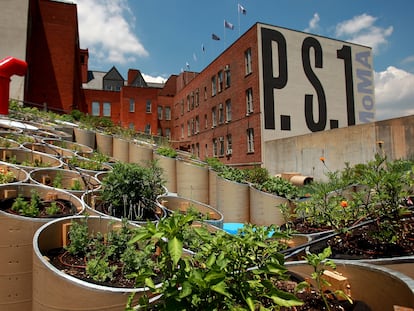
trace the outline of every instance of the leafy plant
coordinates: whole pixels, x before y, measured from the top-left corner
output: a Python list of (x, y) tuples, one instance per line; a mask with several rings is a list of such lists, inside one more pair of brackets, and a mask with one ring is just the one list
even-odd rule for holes
[(72, 221), (70, 229), (68, 235), (70, 243), (64, 248), (70, 253), (76, 255), (84, 255), (86, 252), (90, 241), (89, 237), (88, 228), (88, 217), (84, 217), (77, 221)]
[(35, 217), (39, 215), (40, 212), (39, 207), (41, 203), (39, 195), (36, 191), (32, 190), (30, 202), (28, 202), (20, 193), (13, 203), (11, 209), (12, 210), (18, 213), (23, 216), (31, 217)]
[[(278, 289), (276, 285), (277, 280), (283, 280), (287, 278), (283, 255), (277, 251), (283, 247), (278, 237), (287, 236), (273, 227), (266, 228), (248, 227), (238, 235), (231, 236), (223, 231), (219, 231), (214, 234), (209, 233), (204, 227), (190, 227), (194, 216), (175, 213), (171, 217), (161, 220), (158, 225), (151, 224), (137, 229), (137, 233), (130, 243), (140, 242), (149, 245), (148, 249), (156, 250), (156, 261), (163, 279), (161, 286), (155, 286), (154, 277), (152, 270), (136, 276), (137, 283), (147, 285), (154, 294), (162, 294), (162, 298), (155, 302), (155, 310), (199, 310), (207, 308), (211, 310), (256, 310), (275, 309), (281, 306), (297, 306), (303, 304), (294, 295)], [(188, 230), (192, 230), (203, 243), (199, 243), (199, 250), (192, 256), (186, 256), (183, 250), (185, 234)], [(149, 307), (148, 299), (143, 298), (139, 301), (144, 307)], [(127, 306), (127, 310), (131, 310), (131, 303), (134, 296), (130, 296)]]
[[(312, 279), (315, 280), (318, 291), (321, 296), (323, 300), (327, 310), (330, 310), (330, 306), (328, 300), (328, 295), (326, 292), (327, 287), (328, 288), (332, 286), (324, 277), (323, 279), (324, 272), (328, 267), (336, 270), (336, 265), (333, 261), (328, 259), (332, 252), (329, 246), (323, 250), (323, 252), (318, 254), (308, 253), (304, 256), (307, 263), (313, 267), (313, 271), (311, 275)], [(351, 299), (346, 293), (341, 290), (337, 290), (333, 291), (334, 295), (343, 297), (347, 299), (352, 303)], [(305, 281), (299, 285), (297, 290), (311, 286)]]
[(178, 157), (177, 156), (177, 152), (174, 148), (162, 146), (156, 149), (157, 154), (167, 157), (174, 158)]
[(0, 169), (0, 184), (3, 184), (12, 182), (16, 180), (16, 177), (14, 173), (13, 172), (6, 169)]
[(75, 179), (72, 184), (70, 188), (70, 190), (78, 191), (82, 190), (82, 184), (79, 179)]
[(156, 161), (152, 161), (148, 167), (144, 167), (134, 163), (128, 163), (116, 162), (112, 169), (107, 175), (102, 182), (101, 196), (103, 201), (109, 204), (113, 215), (117, 215), (117, 217), (124, 217), (133, 220), (141, 219), (144, 213), (148, 211), (155, 213), (155, 202), (157, 197), (164, 192), (163, 186), (165, 182), (162, 177), (162, 169), (158, 166)]
[(53, 187), (58, 188), (62, 188), (63, 186), (62, 187), (63, 173), (60, 171), (58, 171), (55, 176), (53, 180), (53, 184), (52, 182)]
[(46, 214), (50, 216), (56, 215), (61, 209), (60, 208), (57, 203), (58, 202), (51, 202), (49, 206), (47, 206), (45, 210), (46, 210)]

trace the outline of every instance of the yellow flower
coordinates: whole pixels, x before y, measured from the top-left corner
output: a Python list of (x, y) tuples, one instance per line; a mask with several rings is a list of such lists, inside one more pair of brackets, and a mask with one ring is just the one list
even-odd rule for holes
[(320, 157), (320, 161), (322, 162), (325, 162), (325, 157)]

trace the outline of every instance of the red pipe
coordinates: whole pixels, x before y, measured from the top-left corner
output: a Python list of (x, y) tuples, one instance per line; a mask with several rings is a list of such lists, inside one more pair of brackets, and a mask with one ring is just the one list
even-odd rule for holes
[(27, 62), (17, 59), (13, 57), (6, 57), (0, 61), (0, 115), (8, 115), (9, 103), (9, 96), (11, 76), (14, 75), (25, 76), (27, 69)]

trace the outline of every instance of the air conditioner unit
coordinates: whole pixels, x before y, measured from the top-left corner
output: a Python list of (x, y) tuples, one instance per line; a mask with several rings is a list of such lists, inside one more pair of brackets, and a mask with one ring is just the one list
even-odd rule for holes
[(231, 69), (230, 68), (230, 66), (229, 65), (225, 65), (224, 69), (227, 70)]
[(227, 149), (226, 154), (227, 155), (232, 155), (232, 149)]

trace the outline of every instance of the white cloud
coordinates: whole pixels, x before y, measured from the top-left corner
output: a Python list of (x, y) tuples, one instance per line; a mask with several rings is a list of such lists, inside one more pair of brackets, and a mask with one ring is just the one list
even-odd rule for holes
[(143, 77), (146, 82), (163, 83), (165, 83), (167, 79), (161, 76), (153, 76), (141, 73)]
[(130, 10), (127, 0), (75, 0), (76, 5), (77, 3), (80, 42), (82, 48), (88, 48), (90, 53), (97, 62), (110, 65), (117, 64), (127, 64), (134, 61), (139, 57), (145, 57), (150, 55), (133, 31), (133, 26), (135, 19)]
[(319, 24), (320, 18), (318, 13), (314, 13), (314, 14), (312, 18), (309, 22), (309, 26), (303, 31), (308, 32), (314, 32), (318, 31), (319, 27)]
[(390, 66), (385, 71), (379, 72), (375, 72), (375, 86), (376, 108), (376, 120), (381, 120), (410, 115), (414, 115), (414, 74), (405, 71), (392, 66)]
[(379, 27), (374, 25), (378, 18), (365, 14), (361, 14), (363, 15), (356, 16), (349, 20), (344, 21), (340, 23), (336, 26), (336, 30), (335, 35), (347, 41), (359, 44), (368, 46), (373, 48), (374, 52), (377, 53), (379, 48), (387, 44), (388, 42), (387, 38), (393, 33), (393, 28), (394, 27), (390, 26), (386, 28)]

